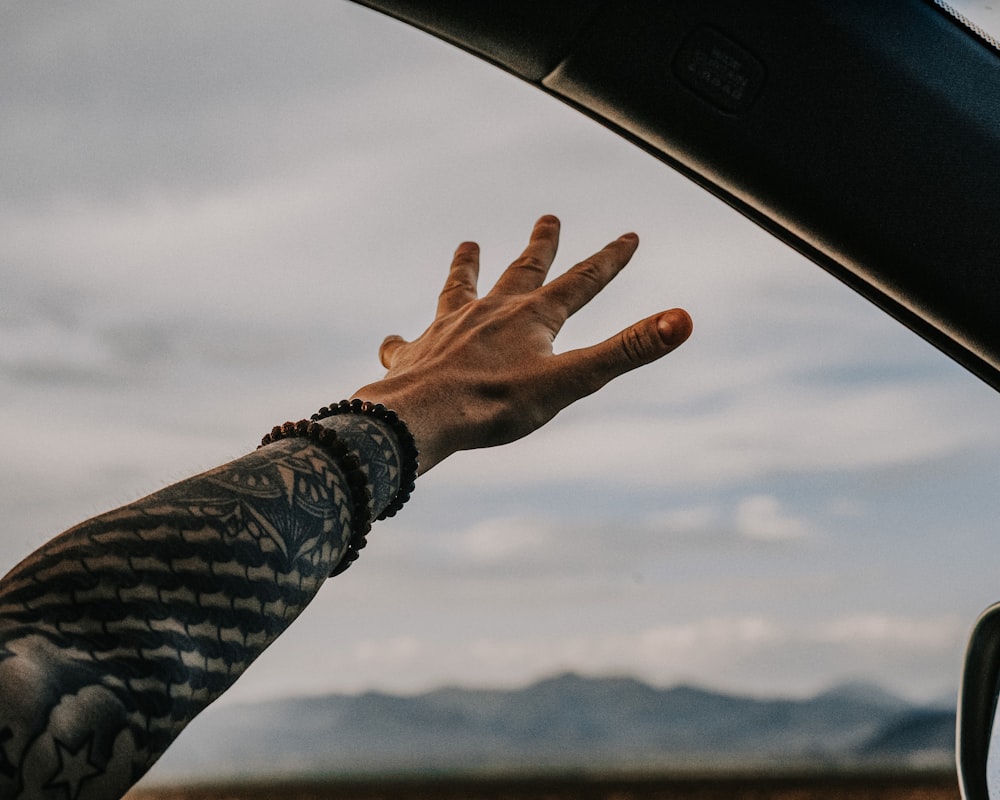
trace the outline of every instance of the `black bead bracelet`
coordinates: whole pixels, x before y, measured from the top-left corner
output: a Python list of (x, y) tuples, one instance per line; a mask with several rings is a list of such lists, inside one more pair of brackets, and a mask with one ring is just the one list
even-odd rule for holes
[(409, 499), (414, 489), (419, 466), (419, 454), (413, 437), (408, 428), (395, 411), (388, 409), (382, 404), (376, 404), (358, 399), (346, 400), (324, 407), (310, 417), (314, 422), (334, 416), (350, 414), (370, 416), (388, 425), (396, 435), (401, 449), (400, 460), (400, 485), (394, 497), (376, 519), (382, 520), (395, 515)]
[(260, 447), (288, 438), (307, 438), (323, 448), (334, 460), (343, 473), (351, 493), (352, 505), (352, 533), (346, 551), (331, 573), (331, 577), (343, 573), (359, 556), (359, 551), (367, 545), (367, 535), (371, 529), (371, 496), (367, 484), (367, 478), (358, 458), (337, 435), (336, 431), (309, 420), (301, 420), (297, 422), (288, 422), (274, 428), (262, 438)]

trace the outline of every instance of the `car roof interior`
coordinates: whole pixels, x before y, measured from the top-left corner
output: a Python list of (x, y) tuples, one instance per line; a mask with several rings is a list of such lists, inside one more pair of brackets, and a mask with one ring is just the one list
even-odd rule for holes
[(363, 4), (415, 26), (490, 62), (594, 118), (707, 189), (850, 286), (994, 387), (1000, 390), (1000, 224), (1000, 54), (991, 38), (962, 24), (932, 0), (873, 3), (868, 0), (773, 2), (769, 0), (503, 0), (358, 0)]

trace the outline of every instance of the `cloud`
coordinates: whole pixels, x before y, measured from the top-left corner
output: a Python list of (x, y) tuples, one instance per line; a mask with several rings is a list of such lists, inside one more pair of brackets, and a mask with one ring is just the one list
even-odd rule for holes
[(791, 513), (777, 496), (765, 494), (751, 494), (736, 499), (732, 507), (728, 507), (719, 502), (667, 508), (648, 515), (643, 519), (643, 524), (654, 530), (661, 531), (672, 543), (682, 537), (688, 545), (699, 540), (715, 548), (721, 541), (732, 543), (736, 538), (768, 544), (793, 541), (815, 535), (819, 532), (819, 526), (805, 515)]
[(38, 318), (19, 325), (7, 325), (0, 336), (0, 374), (20, 380), (46, 380), (56, 384), (71, 385), (79, 380), (87, 383), (98, 381), (114, 367), (114, 359), (105, 345), (94, 332), (73, 324), (61, 324), (57, 321)]
[(411, 669), (426, 661), (429, 654), (427, 646), (415, 636), (399, 636), (388, 639), (365, 639), (357, 642), (350, 648), (350, 658), (359, 668), (372, 667), (387, 663), (393, 663), (398, 668)]
[(230, 6), (182, 2), (156, 8), (117, 2), (85, 2), (57, 11), (27, 7), (6, 15), (0, 58), (0, 88), (8, 112), (0, 123), (0, 135), (14, 157), (4, 159), (2, 189), (19, 202), (42, 203), (54, 194), (134, 200), (152, 190), (186, 193), (244, 180), (251, 173), (292, 170), (328, 150), (343, 129), (344, 109), (358, 109), (358, 88), (391, 77), (397, 61), (364, 57), (374, 39), (418, 69), (429, 42), (369, 11), (303, 0), (292, 3), (261, 2), (236, 14)]
[(464, 485), (489, 483), (516, 486), (546, 481), (609, 488), (644, 489), (734, 485), (757, 476), (817, 474), (866, 470), (931, 461), (962, 452), (995, 445), (998, 411), (992, 397), (969, 397), (961, 414), (954, 414), (964, 389), (941, 379), (915, 382), (892, 381), (839, 386), (836, 391), (795, 381), (790, 375), (775, 376), (775, 380), (744, 385), (722, 400), (706, 398), (702, 406), (692, 397), (675, 404), (669, 397), (669, 377), (652, 374), (636, 379), (652, 388), (662, 379), (664, 402), (660, 413), (627, 411), (627, 395), (609, 386), (604, 395), (587, 401), (535, 436), (501, 452), (463, 454), (442, 465), (432, 479)]
[(753, 495), (742, 499), (735, 512), (735, 521), (737, 532), (748, 539), (763, 541), (779, 541), (796, 539), (810, 535), (813, 531), (812, 525), (804, 517), (788, 514), (776, 497), (769, 495)]
[[(297, 689), (305, 693), (335, 690), (354, 691), (376, 685), (404, 692), (425, 690), (448, 682), (486, 686), (515, 686), (569, 669), (581, 669), (590, 674), (633, 674), (660, 686), (684, 682), (710, 687), (753, 692), (755, 686), (767, 685), (766, 693), (780, 695), (816, 693), (840, 681), (855, 678), (877, 680), (883, 669), (905, 667), (929, 698), (936, 698), (950, 688), (950, 681), (939, 674), (940, 664), (954, 663), (954, 647), (963, 640), (965, 629), (954, 617), (871, 616), (830, 617), (813, 626), (761, 615), (727, 615), (654, 625), (631, 631), (513, 636), (481, 635), (463, 631), (442, 648), (436, 636), (348, 637), (341, 649), (316, 655), (317, 669), (302, 673), (310, 683)], [(228, 703), (256, 696), (265, 682), (254, 687), (249, 680)], [(811, 672), (788, 670), (789, 661), (806, 659)], [(881, 635), (872, 635), (871, 622), (880, 619)], [(848, 647), (838, 638), (850, 631)], [(868, 633), (855, 637), (859, 627)]]
[(504, 517), (488, 519), (478, 522), (459, 534), (449, 548), (453, 556), (480, 564), (487, 564), (533, 558), (540, 552), (551, 547), (555, 537), (551, 536), (546, 522), (531, 518)]
[(954, 643), (957, 636), (961, 635), (969, 625), (952, 617), (940, 617), (921, 619), (883, 613), (870, 613), (846, 616), (818, 626), (814, 636), (819, 642), (856, 647), (866, 647), (874, 644), (895, 648), (919, 650), (924, 649), (944, 648)]
[[(417, 564), (444, 579), (469, 579), (516, 593), (538, 586), (574, 591), (593, 585), (596, 570), (604, 572), (600, 580), (619, 580), (621, 570), (634, 570), (637, 562), (651, 569), (681, 553), (716, 553), (723, 557), (752, 548), (770, 550), (817, 535), (823, 527), (803, 514), (792, 513), (775, 495), (753, 495), (734, 498), (731, 504), (719, 502), (695, 505), (659, 503), (658, 509), (647, 513), (623, 512), (621, 498), (612, 494), (616, 507), (602, 510), (577, 507), (518, 498), (505, 513), (493, 514), (462, 508), (462, 519), (425, 525), (412, 520), (395, 525), (392, 537), (379, 538), (379, 552), (386, 570), (397, 575), (390, 582), (403, 581)], [(404, 534), (400, 528), (413, 528)]]
[(644, 519), (644, 523), (651, 528), (665, 531), (669, 533), (682, 535), (687, 534), (704, 535), (717, 531), (726, 524), (726, 515), (724, 509), (718, 504), (703, 504), (701, 505), (672, 508), (647, 515)]

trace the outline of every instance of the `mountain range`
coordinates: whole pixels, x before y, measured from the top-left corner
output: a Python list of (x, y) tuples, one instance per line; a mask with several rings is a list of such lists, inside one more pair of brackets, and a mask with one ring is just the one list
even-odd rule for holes
[(772, 770), (873, 767), (950, 767), (953, 763), (955, 709), (916, 705), (868, 684), (845, 685), (807, 699), (768, 699), (732, 695), (689, 686), (657, 688), (631, 678), (589, 678), (568, 672), (517, 690), (443, 688), (413, 697), (376, 693), (296, 698), (209, 709), (188, 728), (153, 771), (153, 781), (335, 775), (584, 772), (653, 772), (722, 769)]

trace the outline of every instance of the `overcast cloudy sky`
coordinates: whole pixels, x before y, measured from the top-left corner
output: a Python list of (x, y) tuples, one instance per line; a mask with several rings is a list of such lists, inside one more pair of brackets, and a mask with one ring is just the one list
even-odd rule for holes
[(457, 50), (349, 2), (89, 2), (5, 4), (0, 12), (0, 413), (2, 426), (0, 572), (69, 524), (248, 451), (271, 424), (307, 414), (378, 376), (377, 347), (385, 333), (415, 336), (429, 320), (453, 247), (464, 238), (481, 242), (486, 285), (522, 247), (533, 220), (547, 212), (563, 218), (562, 269), (629, 229), (643, 240), (631, 267), (564, 330), (560, 348), (593, 342), (660, 308), (682, 305), (695, 317), (695, 335), (680, 351), (563, 413), (546, 431), (503, 450), (459, 455), (427, 475), (402, 515), (378, 526), (360, 563), (326, 587), (301, 620), (253, 668), (225, 702), (306, 692), (423, 689), (443, 683), (515, 685), (568, 668), (590, 674), (631, 673), (663, 686), (680, 681), (761, 694), (805, 694), (847, 679), (874, 680), (910, 697), (939, 698), (954, 693), (965, 637), (978, 612), (999, 598), (1000, 396), (841, 285), (665, 167), (568, 108)]

